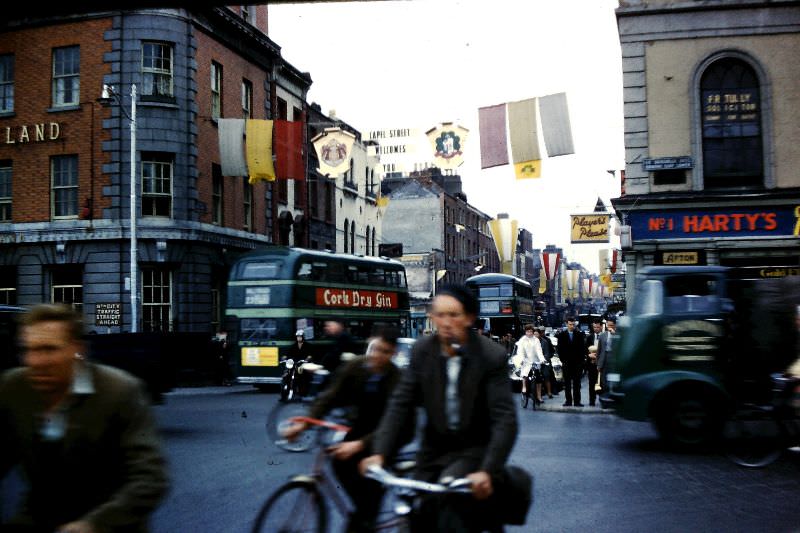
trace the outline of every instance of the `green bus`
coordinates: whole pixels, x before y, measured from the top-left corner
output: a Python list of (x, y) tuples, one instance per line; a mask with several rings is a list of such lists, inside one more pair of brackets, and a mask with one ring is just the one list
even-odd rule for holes
[(491, 334), (500, 337), (509, 332), (515, 340), (522, 336), (524, 324), (535, 323), (533, 292), (531, 285), (526, 281), (513, 275), (494, 273), (488, 273), (473, 276), (465, 280), (465, 286), (473, 292), (479, 301), (479, 318), (483, 323), (487, 323)]
[(401, 263), (394, 260), (277, 246), (243, 255), (231, 268), (227, 291), (226, 325), (228, 346), (237, 382), (259, 386), (280, 383), (282, 370), (279, 364), (294, 341), (296, 330), (303, 330), (313, 352), (321, 354), (330, 342), (324, 336), (324, 322), (333, 319), (342, 321), (357, 346), (362, 346), (377, 326), (394, 326), (406, 333), (409, 316), (409, 301), (405, 269)]

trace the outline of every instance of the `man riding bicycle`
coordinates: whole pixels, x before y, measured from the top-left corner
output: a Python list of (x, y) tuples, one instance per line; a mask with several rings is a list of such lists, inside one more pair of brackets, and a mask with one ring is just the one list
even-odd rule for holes
[(427, 417), (415, 476), (424, 481), (434, 482), (448, 478), (469, 478), (472, 482), (472, 496), (452, 495), (440, 499), (435, 496), (424, 498), (419, 513), (412, 519), (412, 531), (469, 532), (502, 530), (500, 506), (509, 499), (494, 493), (507, 489), (505, 465), (517, 436), (517, 419), (507, 373), (506, 353), (503, 347), (470, 330), (478, 312), (478, 303), (470, 291), (461, 286), (449, 286), (439, 290), (433, 302), (431, 316), (437, 328), (435, 335), (418, 340), (413, 350), (410, 364), (393, 396), (375, 437), (374, 455), (361, 462), (362, 473), (372, 465), (380, 466), (395, 452), (402, 429), (408, 426), (417, 406), (421, 404)]
[[(311, 406), (309, 413), (310, 418), (322, 418), (334, 408), (347, 408), (349, 412), (347, 424), (351, 427), (343, 442), (330, 447), (330, 454), (334, 471), (356, 507), (349, 520), (347, 533), (372, 531), (384, 492), (383, 487), (375, 481), (361, 477), (358, 471), (358, 465), (361, 460), (373, 453), (374, 432), (382, 416), (392, 391), (399, 382), (401, 372), (392, 362), (399, 335), (395, 329), (385, 328), (370, 340), (366, 356), (345, 363), (336, 374), (332, 383)], [(294, 423), (284, 431), (285, 438), (292, 440), (308, 427), (305, 423)], [(410, 423), (403, 431), (399, 441), (405, 443), (413, 438), (414, 424)]]

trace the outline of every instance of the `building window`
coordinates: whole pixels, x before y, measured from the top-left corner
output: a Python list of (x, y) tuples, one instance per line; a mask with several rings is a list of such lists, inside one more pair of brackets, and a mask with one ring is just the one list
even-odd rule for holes
[(16, 305), (17, 301), (16, 296), (16, 288), (14, 285), (16, 278), (17, 280), (16, 268), (11, 266), (0, 266), (0, 305)]
[(300, 108), (294, 107), (293, 108), (293, 121), (302, 121), (302, 111)]
[(224, 201), (223, 179), (220, 166), (212, 163), (212, 223), (218, 225), (222, 225), (224, 221), (223, 211)]
[(5, 55), (0, 55), (0, 113), (9, 112), (14, 112), (14, 56), (10, 54)]
[(256, 15), (255, 6), (251, 5), (241, 5), (241, 16), (244, 21), (252, 25), (256, 25)]
[(376, 255), (376, 249), (377, 251), (376, 242), (376, 236), (375, 229), (373, 226), (371, 235), (372, 245), (372, 256)]
[(287, 120), (288, 114), (288, 109), (286, 100), (279, 97), (277, 98), (276, 113), (274, 118), (278, 120)]
[(0, 222), (6, 222), (11, 221), (12, 217), (12, 162), (9, 160), (0, 160)]
[(51, 182), (52, 188), (51, 199), (51, 214), (52, 218), (72, 218), (77, 217), (78, 211), (78, 156), (74, 155), (68, 155), (66, 156), (55, 156), (51, 158)]
[(148, 332), (166, 332), (171, 330), (171, 272), (165, 268), (142, 268), (142, 309), (143, 331)]
[(365, 237), (365, 255), (371, 255), (370, 248), (370, 226), (368, 225), (366, 226)]
[(222, 101), (222, 66), (215, 62), (211, 62), (211, 119), (218, 119), (221, 117)]
[(72, 47), (57, 48), (53, 50), (52, 103), (54, 107), (77, 105), (79, 101), (80, 75), (80, 50), (78, 46), (70, 46)]
[(173, 95), (173, 50), (171, 45), (163, 43), (151, 42), (143, 42), (142, 47), (142, 82), (141, 94), (146, 97), (171, 99)]
[(248, 231), (252, 231), (253, 227), (253, 210), (252, 206), (253, 200), (253, 187), (249, 182), (249, 178), (244, 177), (243, 182), (243, 218), (244, 216), (243, 228)]
[(244, 119), (253, 118), (253, 105), (252, 107), (253, 99), (253, 88), (252, 84), (249, 80), (243, 79), (242, 82), (241, 97), (242, 95), (242, 114)]
[(345, 218), (344, 225), (344, 253), (347, 253), (349, 250), (349, 220)]
[(760, 87), (755, 71), (745, 62), (736, 58), (727, 57), (713, 62), (703, 73), (700, 82), (702, 109), (702, 143), (704, 184), (706, 188), (735, 187), (749, 187), (763, 185), (763, 144), (762, 140)]
[(319, 205), (320, 201), (319, 194), (319, 180), (315, 177), (311, 179), (308, 185), (309, 189), (309, 193), (308, 206), (309, 216), (313, 218), (318, 218), (319, 214)]
[(355, 221), (352, 221), (350, 227), (350, 253), (354, 254), (355, 252), (355, 225), (356, 227)]
[(171, 206), (172, 192), (171, 188), (172, 178), (173, 157), (169, 154), (151, 153), (142, 153), (142, 216), (170, 217), (171, 213)]
[(82, 270), (78, 267), (71, 266), (63, 268), (54, 268), (51, 273), (51, 303), (61, 303), (69, 305), (78, 310), (82, 309), (83, 302), (82, 291), (83, 287), (82, 282)]

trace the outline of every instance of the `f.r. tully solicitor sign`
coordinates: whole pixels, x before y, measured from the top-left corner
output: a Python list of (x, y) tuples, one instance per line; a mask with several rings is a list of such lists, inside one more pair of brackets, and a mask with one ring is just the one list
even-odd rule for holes
[(332, 288), (316, 288), (316, 302), (317, 306), (332, 307), (366, 308), (373, 309), (398, 309), (398, 296), (395, 292), (354, 289)]
[(610, 215), (606, 213), (602, 214), (596, 213), (584, 215), (571, 215), (571, 243), (590, 243), (609, 242), (609, 225)]

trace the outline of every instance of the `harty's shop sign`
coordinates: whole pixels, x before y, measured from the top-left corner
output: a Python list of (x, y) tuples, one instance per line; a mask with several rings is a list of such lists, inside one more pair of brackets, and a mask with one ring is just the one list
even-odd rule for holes
[(628, 217), (634, 242), (646, 240), (663, 239), (719, 238), (800, 236), (800, 205), (730, 208), (701, 210), (649, 211), (631, 212)]
[(333, 307), (366, 308), (381, 309), (398, 309), (398, 300), (397, 293), (393, 292), (352, 289), (330, 288), (316, 288), (316, 303), (318, 306)]

